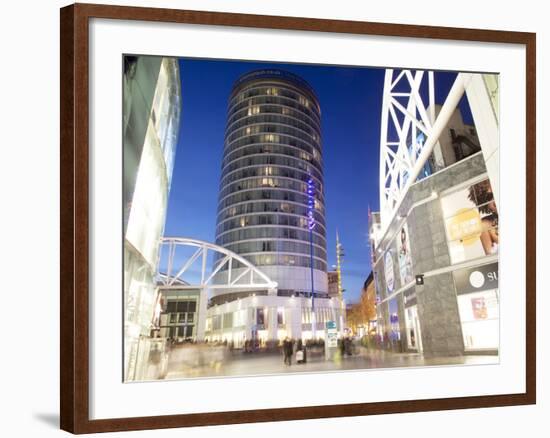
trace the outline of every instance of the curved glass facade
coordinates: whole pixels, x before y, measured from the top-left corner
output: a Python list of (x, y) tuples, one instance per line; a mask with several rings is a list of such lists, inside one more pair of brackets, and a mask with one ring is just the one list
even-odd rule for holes
[(157, 287), (155, 280), (160, 239), (163, 235), (169, 192), (178, 137), (182, 101), (179, 64), (176, 59), (144, 56), (126, 56), (124, 60), (123, 93), (124, 122), (123, 129), (124, 165), (124, 280), (125, 380), (141, 380), (145, 378), (148, 368), (147, 358), (153, 343), (150, 337)]
[[(313, 234), (313, 262), (316, 277), (326, 277), (326, 241), (320, 106), (312, 88), (298, 76), (278, 70), (260, 70), (243, 75), (235, 84), (229, 99), (218, 204), (216, 243), (241, 255), (263, 269), (280, 287), (289, 282), (276, 267), (292, 267), (304, 271), (294, 277), (292, 288), (298, 291), (312, 287), (307, 281), (311, 263), (308, 224), (308, 180), (312, 180), (315, 188), (314, 215), (316, 223)], [(316, 292), (323, 292), (327, 285), (326, 280), (314, 283)]]

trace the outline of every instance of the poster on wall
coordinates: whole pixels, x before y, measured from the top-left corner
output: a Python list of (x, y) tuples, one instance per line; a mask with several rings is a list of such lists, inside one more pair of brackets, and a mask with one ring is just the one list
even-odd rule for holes
[(394, 273), (393, 260), (391, 253), (391, 251), (387, 251), (385, 255), (384, 264), (385, 270), (385, 274), (386, 288), (389, 295), (394, 291), (395, 283)]
[(498, 219), (498, 212), (491, 185), (488, 178), (441, 198), (442, 207), (449, 246), (451, 261), (456, 263), (485, 256), (498, 254), (499, 242)]
[(414, 277), (413, 273), (411, 253), (409, 236), (407, 224), (405, 223), (398, 234), (397, 239), (398, 257), (399, 269), (401, 281), (401, 287), (413, 281)]

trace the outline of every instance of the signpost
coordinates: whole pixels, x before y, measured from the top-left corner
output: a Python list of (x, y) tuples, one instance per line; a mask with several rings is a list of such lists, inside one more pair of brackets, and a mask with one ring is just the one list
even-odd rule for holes
[(335, 321), (327, 321), (325, 324), (325, 360), (333, 360), (334, 356), (338, 350), (338, 336), (337, 325)]

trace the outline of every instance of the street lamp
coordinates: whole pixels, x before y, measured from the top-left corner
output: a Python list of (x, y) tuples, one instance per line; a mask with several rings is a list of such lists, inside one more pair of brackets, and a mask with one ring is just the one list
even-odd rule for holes
[(343, 247), (339, 240), (339, 235), (337, 230), (336, 232), (336, 245), (337, 267), (336, 265), (337, 273), (337, 278), (338, 294), (340, 301), (341, 312), (340, 313), (340, 329), (343, 335), (344, 329), (344, 312), (345, 312), (343, 296), (344, 289), (342, 288), (341, 271), (341, 267), (342, 259), (344, 255)]
[(311, 283), (311, 301), (312, 317), (311, 321), (312, 325), (312, 339), (316, 340), (316, 326), (315, 303), (314, 276), (314, 262), (313, 239), (313, 229), (315, 226), (314, 212), (315, 206), (315, 187), (312, 178), (309, 178), (307, 182), (308, 210), (307, 208), (308, 225), (310, 244), (310, 261)]

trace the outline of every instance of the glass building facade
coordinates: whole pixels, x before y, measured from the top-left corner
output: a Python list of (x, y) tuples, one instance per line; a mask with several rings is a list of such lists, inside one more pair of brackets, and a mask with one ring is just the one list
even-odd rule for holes
[(139, 380), (150, 377), (147, 366), (149, 353), (157, 347), (151, 335), (158, 299), (155, 279), (160, 239), (163, 235), (169, 190), (180, 122), (181, 94), (179, 67), (177, 59), (143, 56), (125, 56), (124, 60), (123, 93), (124, 203), (124, 330), (125, 380)]
[[(278, 70), (261, 70), (248, 73), (237, 80), (229, 98), (218, 205), (216, 236), (216, 243), (244, 257), (257, 266), (273, 280), (278, 282), (281, 293), (307, 296), (311, 291), (311, 263), (313, 259), (315, 293), (319, 296), (327, 295), (327, 267), (325, 209), (321, 136), (321, 112), (318, 100), (310, 86), (302, 79), (290, 73)], [(311, 258), (310, 234), (308, 227), (308, 180), (314, 185), (313, 214), (315, 222), (312, 235), (313, 253)]]

